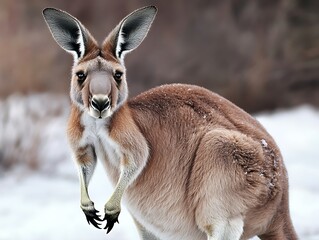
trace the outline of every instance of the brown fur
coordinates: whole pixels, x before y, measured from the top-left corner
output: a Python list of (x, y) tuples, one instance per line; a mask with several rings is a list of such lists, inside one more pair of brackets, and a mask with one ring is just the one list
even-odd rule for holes
[[(154, 195), (154, 202), (159, 191), (165, 193), (168, 199), (170, 194), (169, 185), (161, 186), (160, 182), (164, 180), (162, 174), (165, 173), (165, 183), (170, 182), (178, 183), (182, 198), (178, 198), (181, 204), (185, 204), (190, 211), (199, 211), (199, 217), (208, 209), (199, 210), (202, 200), (208, 198), (210, 192), (214, 189), (213, 195), (220, 194), (228, 198), (222, 200), (228, 202), (229, 210), (235, 207), (234, 212), (241, 212), (240, 208), (248, 210), (242, 211), (246, 219), (244, 227), (243, 239), (250, 237), (256, 234), (260, 235), (266, 232), (272, 232), (272, 228), (279, 225), (272, 223), (280, 221), (281, 225), (286, 224), (291, 236), (295, 236), (290, 220), (288, 210), (288, 201), (282, 199), (283, 194), (288, 195), (287, 178), (281, 155), (274, 141), (260, 124), (246, 113), (222, 97), (203, 88), (187, 85), (175, 84), (162, 86), (142, 94), (127, 103), (134, 113), (133, 117), (151, 146), (151, 155), (147, 167), (138, 179), (149, 186), (143, 186), (143, 194), (149, 198)], [(268, 146), (262, 146), (262, 138), (266, 141)], [(285, 213), (278, 216), (277, 211)], [(153, 192), (155, 185), (157, 190)], [(207, 222), (204, 226), (209, 226)]]
[(81, 113), (79, 109), (74, 105), (72, 105), (71, 109), (71, 113), (69, 118), (67, 132), (69, 139), (73, 144), (70, 145), (72, 145), (79, 141), (81, 139), (84, 128), (80, 123), (78, 120)]

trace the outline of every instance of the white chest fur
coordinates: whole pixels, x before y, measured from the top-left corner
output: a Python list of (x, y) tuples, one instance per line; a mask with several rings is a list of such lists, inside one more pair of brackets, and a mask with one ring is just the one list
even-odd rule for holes
[(108, 125), (108, 119), (96, 119), (84, 113), (81, 118), (81, 123), (84, 127), (84, 131), (80, 143), (81, 146), (91, 145), (94, 146), (98, 159), (104, 159), (106, 153), (109, 162), (117, 167), (122, 156), (119, 144), (112, 139), (109, 134)]

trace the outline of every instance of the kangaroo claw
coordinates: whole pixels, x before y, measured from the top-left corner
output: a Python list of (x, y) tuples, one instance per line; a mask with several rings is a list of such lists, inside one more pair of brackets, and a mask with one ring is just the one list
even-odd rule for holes
[(102, 224), (97, 221), (102, 221), (102, 219), (100, 219), (100, 215), (96, 214), (98, 213), (98, 211), (94, 209), (92, 210), (86, 210), (82, 209), (86, 217), (88, 224), (92, 224), (95, 227), (99, 229), (102, 229), (100, 228), (102, 227), (98, 226)]
[(118, 218), (119, 214), (121, 213), (119, 212), (118, 212), (114, 214), (109, 214), (105, 213), (105, 215), (103, 219), (104, 222), (106, 220), (107, 222), (106, 227), (105, 225), (104, 229), (107, 229), (107, 234), (111, 231), (114, 226), (114, 225), (116, 222), (119, 223)]

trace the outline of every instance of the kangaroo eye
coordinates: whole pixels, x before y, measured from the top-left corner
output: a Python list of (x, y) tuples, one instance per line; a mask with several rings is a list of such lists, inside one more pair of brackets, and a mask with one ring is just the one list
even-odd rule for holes
[(81, 85), (85, 80), (86, 78), (86, 74), (82, 71), (78, 72), (77, 71), (76, 75), (78, 79), (78, 81)]
[(113, 77), (114, 77), (114, 79), (117, 83), (118, 84), (121, 82), (123, 73), (119, 71), (116, 71)]

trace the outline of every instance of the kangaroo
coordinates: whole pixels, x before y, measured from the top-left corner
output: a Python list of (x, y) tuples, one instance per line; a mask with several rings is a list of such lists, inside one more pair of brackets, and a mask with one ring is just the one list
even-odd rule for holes
[[(142, 240), (188, 240), (247, 239), (257, 235), (262, 239), (298, 239), (289, 215), (287, 174), (280, 151), (272, 138), (258, 121), (226, 99), (204, 88), (192, 85), (176, 84), (163, 85), (147, 91), (129, 100), (124, 56), (139, 46), (148, 33), (158, 9), (152, 5), (137, 10), (125, 17), (109, 34), (100, 46), (80, 21), (66, 12), (52, 8), (44, 8), (43, 15), (56, 43), (74, 56), (71, 84), (71, 111), (68, 123), (67, 135), (79, 171), (81, 206), (88, 223), (98, 228), (106, 221), (104, 229), (109, 233), (118, 219), (123, 201), (137, 225)], [(114, 191), (106, 203), (104, 209), (104, 217), (100, 216), (88, 194), (88, 186), (98, 159), (103, 162), (107, 173), (114, 187)]]

